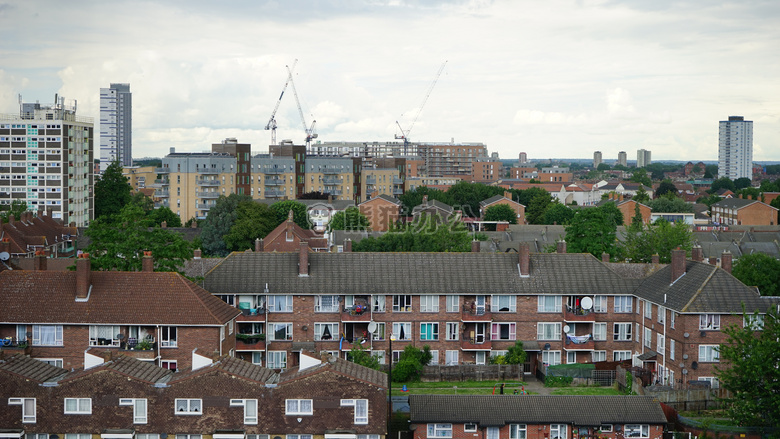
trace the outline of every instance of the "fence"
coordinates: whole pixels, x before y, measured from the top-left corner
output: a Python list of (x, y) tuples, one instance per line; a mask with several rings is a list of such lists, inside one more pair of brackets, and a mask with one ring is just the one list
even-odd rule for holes
[(523, 369), (523, 365), (499, 365), (459, 365), (445, 366), (437, 365), (424, 367), (422, 373), (421, 380), (426, 382), (447, 381), (486, 381), (515, 380), (522, 379)]

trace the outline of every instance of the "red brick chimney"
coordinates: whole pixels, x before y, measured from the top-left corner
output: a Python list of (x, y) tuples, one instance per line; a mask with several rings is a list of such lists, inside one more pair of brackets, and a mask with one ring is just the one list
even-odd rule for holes
[(518, 248), (519, 262), (519, 268), (521, 276), (526, 277), (530, 275), (530, 251), (528, 243), (520, 243)]
[(478, 253), (480, 252), (480, 242), (476, 240), (472, 240), (474, 241), (471, 241), (471, 252)]
[(161, 228), (165, 229), (166, 227), (167, 229), (167, 223), (166, 221), (162, 221), (161, 224)]
[(428, 201), (428, 195), (426, 194), (427, 195), (423, 195), (422, 204), (423, 204), (427, 205)]
[(709, 264), (715, 266), (717, 265), (717, 258), (713, 257), (710, 257), (709, 260)]
[(509, 199), (512, 200), (512, 193), (509, 191), (504, 191), (504, 197)]
[(76, 271), (76, 300), (82, 299), (84, 300), (88, 298), (90, 288), (91, 264), (88, 253), (83, 253), (78, 256), (76, 263), (77, 268)]
[(732, 265), (733, 257), (730, 251), (726, 250), (722, 253), (721, 258), (721, 268), (729, 273), (733, 272), (732, 271)]
[(651, 260), (652, 264), (659, 264), (660, 262), (660, 257), (658, 254), (654, 254), (651, 256)]
[(201, 249), (195, 249), (193, 253), (193, 259), (201, 259), (202, 255), (202, 253)]
[(566, 253), (567, 249), (565, 240), (558, 240), (556, 244), (556, 252), (560, 254)]
[(692, 260), (698, 262), (702, 262), (703, 260), (703, 250), (701, 246), (699, 245), (694, 245), (692, 249)]
[(255, 252), (263, 252), (264, 250), (264, 243), (263, 239), (259, 238), (258, 237), (255, 241)]
[(308, 263), (309, 255), (309, 247), (307, 241), (300, 241), (299, 260), (299, 277), (309, 277), (309, 267)]
[(34, 271), (47, 271), (47, 259), (46, 252), (39, 250), (35, 252), (34, 265)]
[(13, 214), (9, 214), (8, 219), (8, 223), (13, 226), (15, 221), (15, 215)]
[(142, 271), (145, 272), (153, 272), (154, 270), (154, 260), (151, 251), (144, 251), (144, 253), (142, 259)]
[(610, 262), (610, 256), (608, 253), (604, 252), (603, 251), (601, 259), (603, 263), (607, 263)]
[(671, 282), (674, 282), (685, 273), (686, 264), (685, 263), (685, 251), (679, 248), (671, 251)]
[(10, 239), (8, 238), (3, 238), (0, 242), (0, 253), (5, 252), (9, 253), (10, 255)]
[(346, 239), (345, 239), (343, 247), (343, 252), (352, 252), (352, 240), (348, 238)]

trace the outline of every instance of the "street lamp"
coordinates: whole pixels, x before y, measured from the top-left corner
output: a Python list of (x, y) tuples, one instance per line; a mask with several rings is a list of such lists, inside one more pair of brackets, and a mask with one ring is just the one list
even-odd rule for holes
[(392, 347), (392, 343), (395, 339), (395, 336), (391, 333), (389, 337), (389, 362), (388, 385), (388, 406), (387, 421), (388, 437), (391, 437), (392, 413), (392, 371), (393, 361), (392, 357), (393, 353)]

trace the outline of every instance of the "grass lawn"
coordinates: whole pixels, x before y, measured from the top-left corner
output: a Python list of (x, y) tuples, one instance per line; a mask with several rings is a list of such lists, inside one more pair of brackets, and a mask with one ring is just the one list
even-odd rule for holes
[(686, 411), (678, 413), (680, 416), (700, 422), (706, 422), (712, 425), (737, 426), (737, 424), (725, 415), (725, 411), (721, 410), (704, 410), (700, 411)]
[(567, 387), (557, 388), (550, 393), (553, 395), (621, 395), (622, 393), (615, 389), (611, 387)]
[[(512, 394), (515, 389), (519, 389), (526, 384), (521, 381), (508, 382), (500, 381), (459, 381), (457, 382), (432, 382), (392, 383), (393, 390), (392, 394), (398, 396), (413, 394), (431, 394), (486, 395), (493, 394), (494, 386), (505, 383), (505, 394)], [(405, 384), (408, 390), (406, 393), (401, 390)], [(495, 393), (499, 394), (499, 389), (495, 388)]]

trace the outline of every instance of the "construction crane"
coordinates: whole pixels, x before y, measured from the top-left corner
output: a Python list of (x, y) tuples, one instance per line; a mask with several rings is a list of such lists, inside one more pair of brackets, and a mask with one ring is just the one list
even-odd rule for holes
[(304, 115), (297, 93), (292, 76), (292, 71), (288, 66), (289, 77), (289, 81), (292, 88), (297, 106), (301, 119), (306, 136), (305, 140), (306, 148), (307, 152), (310, 151), (312, 138), (313, 140), (319, 136), (315, 133), (316, 120), (313, 120), (311, 126), (307, 128), (307, 124)]
[(288, 67), (288, 76), (276, 105), (268, 122), (264, 129), (267, 130), (271, 130), (271, 145), (276, 145), (276, 134), (277, 124), (275, 119), (275, 115), (278, 109), (284, 94), (288, 85), (292, 80), (292, 73), (298, 60), (296, 59), (293, 64), (292, 68)]
[(437, 73), (428, 88), (415, 117), (407, 130), (404, 130), (398, 121), (396, 123), (402, 135), (395, 134), (395, 139), (401, 139), (404, 141), (405, 153), (407, 153), (407, 148), (409, 144), (409, 134), (413, 128), (429, 97), (447, 63), (447, 59), (440, 67)]

